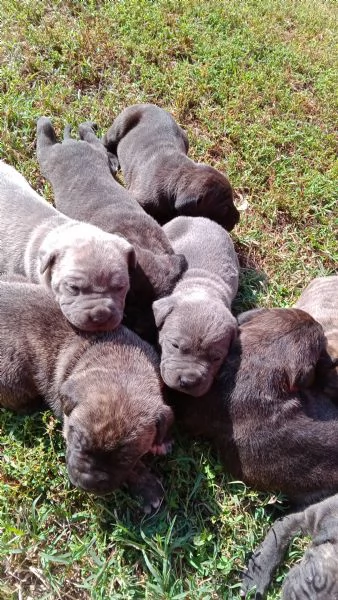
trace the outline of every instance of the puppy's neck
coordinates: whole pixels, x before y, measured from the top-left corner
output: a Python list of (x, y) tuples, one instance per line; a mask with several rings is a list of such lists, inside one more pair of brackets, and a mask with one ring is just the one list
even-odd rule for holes
[(215, 299), (219, 299), (228, 306), (231, 306), (232, 295), (230, 286), (226, 285), (222, 278), (214, 273), (212, 278), (207, 270), (200, 268), (188, 268), (175, 288), (175, 292), (182, 291), (185, 296), (192, 295), (204, 295), (206, 301), (210, 300), (210, 295)]

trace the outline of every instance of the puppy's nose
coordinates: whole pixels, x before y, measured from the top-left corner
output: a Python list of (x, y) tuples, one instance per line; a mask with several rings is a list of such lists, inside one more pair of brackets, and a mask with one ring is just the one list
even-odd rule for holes
[(112, 311), (107, 307), (97, 307), (93, 309), (92, 309), (90, 313), (90, 317), (93, 322), (98, 324), (102, 324), (106, 322), (110, 319), (112, 315)]
[(201, 378), (200, 376), (189, 374), (190, 375), (183, 374), (179, 376), (180, 387), (183, 388), (189, 388), (199, 383)]

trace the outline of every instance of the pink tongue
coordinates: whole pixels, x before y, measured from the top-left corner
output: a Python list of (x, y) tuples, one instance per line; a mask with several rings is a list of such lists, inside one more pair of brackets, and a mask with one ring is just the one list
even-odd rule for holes
[(150, 454), (151, 453), (155, 455), (166, 455), (166, 454), (171, 452), (172, 451), (173, 441), (170, 440), (159, 445), (153, 445), (150, 450)]

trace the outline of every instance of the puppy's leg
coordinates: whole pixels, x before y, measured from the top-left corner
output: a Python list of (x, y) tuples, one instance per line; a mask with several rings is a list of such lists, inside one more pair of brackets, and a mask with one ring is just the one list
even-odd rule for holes
[(153, 475), (143, 463), (140, 460), (129, 474), (126, 482), (128, 489), (132, 496), (138, 497), (141, 499), (145, 514), (150, 514), (153, 509), (156, 510), (160, 505), (163, 499), (164, 491), (162, 486), (158, 479)]
[(263, 600), (271, 582), (274, 572), (280, 564), (292, 538), (300, 530), (304, 517), (304, 512), (292, 514), (276, 521), (269, 531), (262, 543), (254, 553), (250, 559), (242, 580), (242, 590), (241, 595), (246, 596), (251, 590), (255, 589), (256, 593), (255, 600)]

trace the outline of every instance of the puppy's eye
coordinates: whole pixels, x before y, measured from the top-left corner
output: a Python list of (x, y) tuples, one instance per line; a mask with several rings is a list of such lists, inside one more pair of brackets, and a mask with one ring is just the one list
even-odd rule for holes
[(124, 290), (126, 286), (123, 284), (115, 284), (117, 285), (112, 285), (111, 288), (110, 288), (113, 293), (119, 292)]
[(70, 284), (66, 284), (65, 288), (66, 286), (67, 291), (73, 295), (78, 295), (80, 291), (80, 288), (78, 286)]
[(210, 359), (211, 361), (216, 363), (217, 362), (221, 361), (222, 357), (223, 356), (217, 355), (219, 356), (214, 355), (216, 356), (212, 356)]
[(172, 340), (171, 344), (175, 349), (179, 349), (179, 344), (177, 342), (173, 342)]

